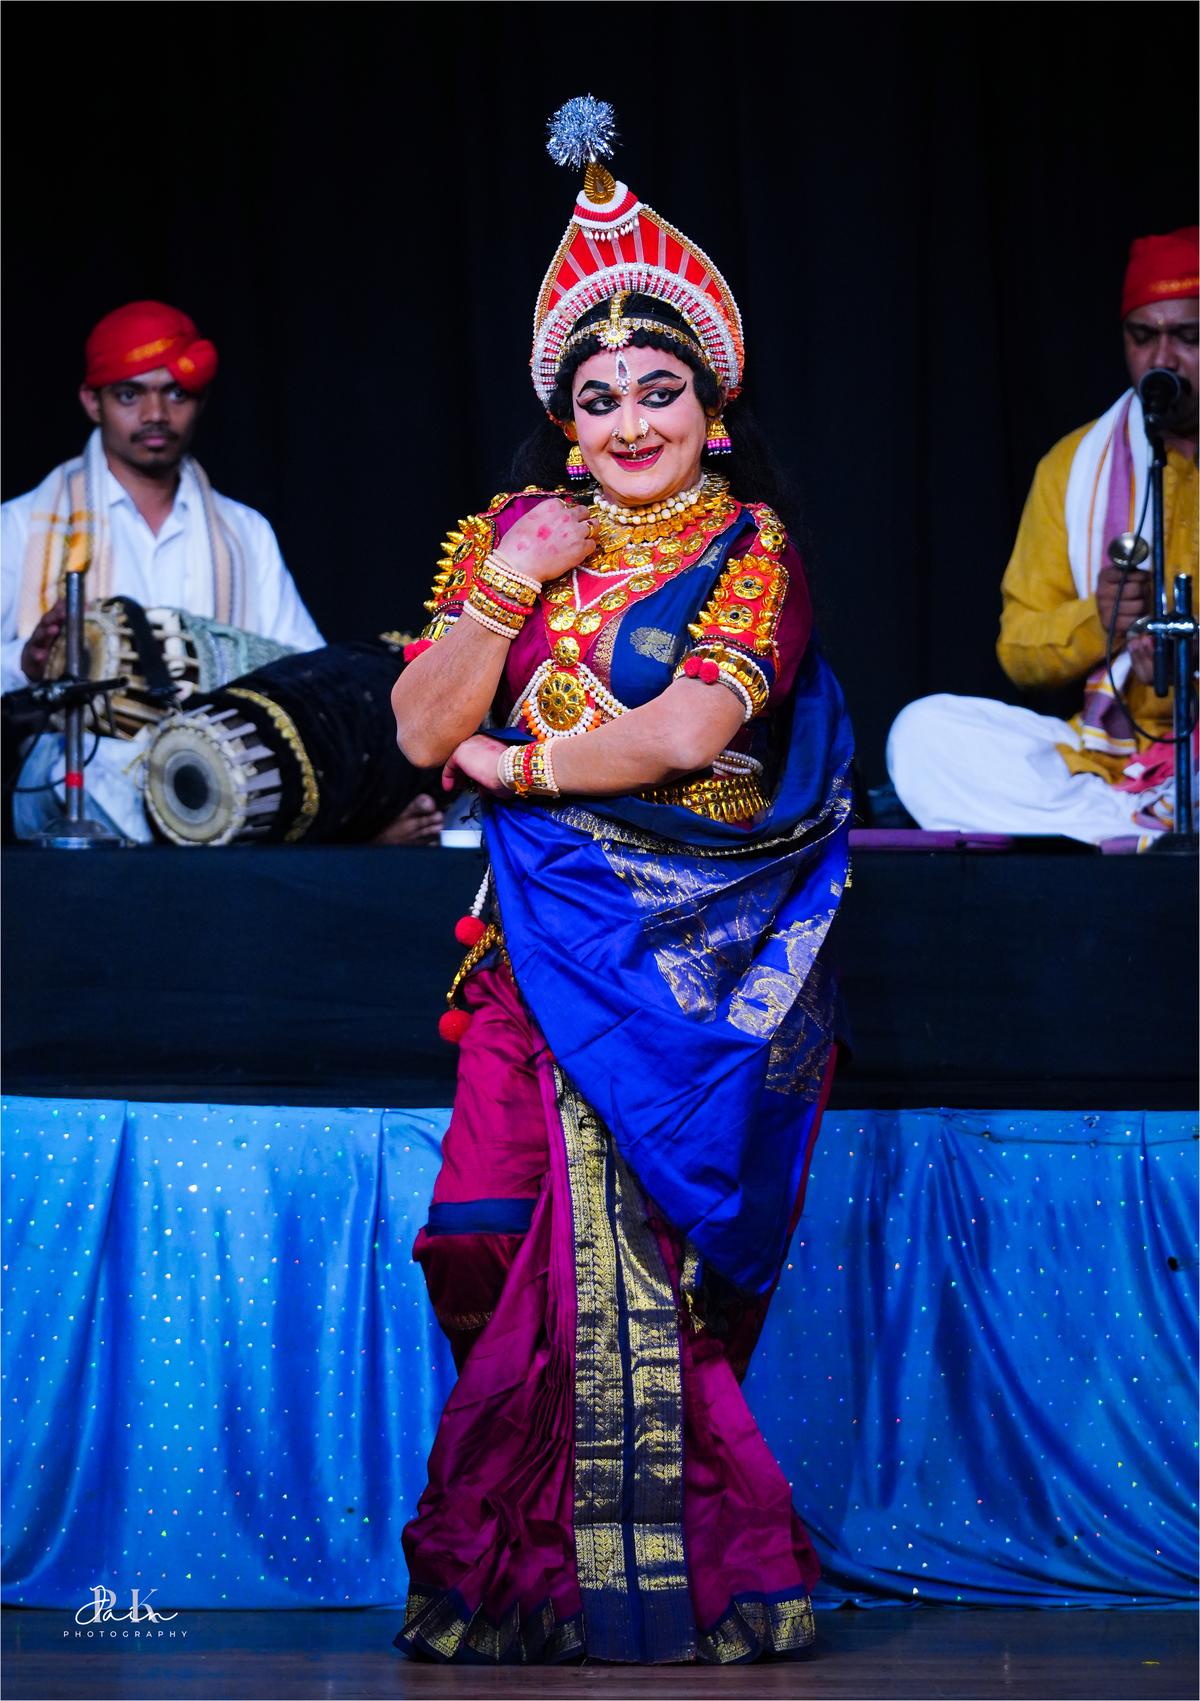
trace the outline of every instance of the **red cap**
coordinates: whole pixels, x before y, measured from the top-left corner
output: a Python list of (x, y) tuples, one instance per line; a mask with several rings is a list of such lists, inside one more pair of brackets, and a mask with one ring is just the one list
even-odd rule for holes
[(90, 333), (85, 348), (86, 372), (84, 382), (93, 389), (163, 367), (189, 392), (203, 392), (215, 376), (218, 362), (216, 348), (210, 341), (198, 338), (195, 323), (179, 310), (157, 301), (137, 301), (116, 309), (100, 320)]
[(1200, 226), (1182, 227), (1166, 235), (1152, 235), (1136, 239), (1132, 244), (1124, 281), (1121, 309), (1122, 319), (1138, 307), (1157, 301), (1195, 296), (1200, 292)]

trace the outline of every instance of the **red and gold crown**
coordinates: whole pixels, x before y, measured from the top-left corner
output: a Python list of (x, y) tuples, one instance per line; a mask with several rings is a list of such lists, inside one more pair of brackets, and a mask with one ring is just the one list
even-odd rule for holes
[(531, 365), (534, 385), (544, 406), (550, 401), (564, 346), (582, 315), (620, 293), (635, 293), (665, 301), (689, 324), (701, 354), (731, 398), (741, 387), (744, 359), (741, 317), (734, 297), (718, 269), (702, 250), (642, 202), (600, 162), (612, 153), (615, 130), (612, 106), (589, 95), (567, 102), (551, 119), (548, 149), (556, 163), (585, 169), (583, 188), (577, 198), (573, 216), (546, 275), (537, 300)]

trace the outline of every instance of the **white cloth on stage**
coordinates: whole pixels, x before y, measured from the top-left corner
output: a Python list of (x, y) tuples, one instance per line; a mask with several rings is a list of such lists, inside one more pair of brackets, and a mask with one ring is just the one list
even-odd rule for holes
[(1146, 810), (1165, 788), (1135, 794), (1113, 786), (1098, 774), (1071, 774), (1056, 745), (1082, 748), (1081, 736), (1069, 722), (990, 699), (938, 694), (912, 702), (897, 716), (888, 738), (887, 765), (898, 796), (922, 829), (1065, 836), (1088, 843), (1143, 835), (1134, 813)]

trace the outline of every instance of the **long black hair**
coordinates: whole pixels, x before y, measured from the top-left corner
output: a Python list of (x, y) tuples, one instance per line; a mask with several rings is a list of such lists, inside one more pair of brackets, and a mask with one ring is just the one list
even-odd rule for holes
[[(729, 453), (714, 455), (705, 450), (701, 466), (728, 479), (732, 495), (742, 502), (766, 503), (778, 513), (794, 536), (797, 524), (794, 497), (757, 424), (743, 394), (723, 407), (720, 383), (695, 346), (693, 331), (675, 310), (659, 299), (630, 293), (622, 306), (626, 317), (648, 318), (685, 334), (686, 342), (653, 330), (635, 330), (629, 341), (634, 348), (659, 348), (676, 356), (691, 369), (696, 397), (709, 417), (721, 411), (732, 446)], [(530, 484), (551, 490), (565, 483), (566, 440), (558, 421), (570, 421), (573, 415), (571, 392), (574, 375), (580, 365), (603, 347), (598, 335), (591, 335), (573, 347), (557, 369), (555, 387), (547, 405), (548, 415), (518, 448), (512, 462), (510, 488), (519, 489)], [(583, 316), (575, 331), (608, 318), (608, 304), (604, 303)]]

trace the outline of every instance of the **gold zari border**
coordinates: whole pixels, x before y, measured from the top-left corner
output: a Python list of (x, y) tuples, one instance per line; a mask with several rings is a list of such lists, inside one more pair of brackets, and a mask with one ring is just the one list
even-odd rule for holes
[(407, 1602), (403, 1638), (449, 1662), (468, 1652), (490, 1663), (526, 1663), (531, 1648), (538, 1662), (559, 1663), (585, 1651), (582, 1627), (578, 1616), (559, 1623), (548, 1600), (538, 1614), (522, 1617), (516, 1606), (496, 1624), (481, 1610), (466, 1616), (455, 1594), (435, 1594), (410, 1588)]
[(797, 1652), (810, 1645), (815, 1639), (815, 1623), (810, 1599), (805, 1594), (780, 1600), (735, 1599), (717, 1625), (700, 1635), (699, 1656), (705, 1662), (723, 1664), (747, 1660), (763, 1654), (779, 1655)]
[(577, 1571), (590, 1658), (657, 1662), (694, 1660), (698, 1651), (683, 1541), (683, 1406), (678, 1307), (642, 1194), (601, 1120), (556, 1067), (557, 1102), (564, 1135), (571, 1198), (576, 1280), (574, 1527)]

